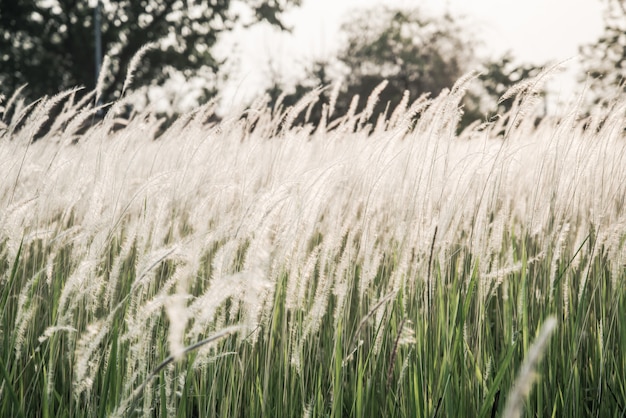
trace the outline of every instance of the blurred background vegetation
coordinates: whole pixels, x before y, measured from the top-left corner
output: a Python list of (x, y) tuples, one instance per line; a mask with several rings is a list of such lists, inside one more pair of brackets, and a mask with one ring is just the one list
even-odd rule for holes
[(219, 83), (216, 76), (224, 62), (217, 59), (212, 51), (220, 35), (233, 29), (236, 23), (250, 25), (263, 20), (286, 30), (280, 16), (287, 8), (300, 5), (300, 0), (248, 0), (243, 3), (254, 18), (244, 23), (234, 9), (232, 0), (139, 0), (18, 0), (0, 0), (0, 82), (2, 94), (9, 95), (26, 82), (29, 86), (24, 92), (31, 100), (77, 86), (93, 89), (97, 80), (95, 21), (100, 20), (101, 36), (101, 51), (112, 59), (103, 96), (108, 101), (120, 94), (128, 66), (132, 58), (143, 45), (157, 41), (161, 47), (148, 53), (134, 75), (135, 85), (163, 84), (172, 70), (182, 73), (187, 78), (201, 75), (206, 80), (201, 87), (203, 100), (216, 95)]
[[(499, 97), (509, 88), (520, 80), (538, 74), (540, 67), (532, 65), (516, 65), (512, 55), (508, 53), (498, 59), (481, 61), (475, 51), (479, 41), (471, 35), (460, 19), (448, 14), (438, 17), (425, 16), (417, 9), (406, 10), (381, 7), (363, 11), (353, 16), (343, 25), (342, 30), (347, 37), (347, 41), (334, 61), (320, 61), (312, 63), (305, 79), (299, 81), (291, 91), (276, 78), (268, 91), (272, 107), (279, 98), (285, 106), (292, 105), (314, 87), (328, 85), (339, 79), (343, 80), (335, 105), (335, 114), (342, 115), (347, 112), (355, 95), (359, 96), (357, 112), (365, 107), (369, 94), (384, 80), (388, 81), (370, 118), (374, 123), (381, 114), (392, 111), (407, 93), (410, 102), (425, 94), (435, 97), (444, 89), (449, 88), (463, 75), (477, 68), (482, 70), (479, 77), (483, 83), (475, 83), (474, 90), (469, 91), (465, 97), (461, 129), (476, 120), (485, 119), (510, 107), (510, 101), (498, 104)], [(310, 121), (315, 124), (319, 121), (322, 106), (329, 103), (331, 91), (325, 89), (311, 114)]]
[[(158, 47), (148, 52), (134, 74), (133, 88), (161, 86), (169, 80), (196, 80), (193, 94), (195, 103), (202, 103), (217, 96), (227, 77), (226, 60), (217, 58), (214, 49), (221, 35), (231, 31), (238, 25), (250, 26), (263, 21), (283, 30), (289, 31), (283, 20), (284, 12), (301, 5), (301, 0), (250, 0), (235, 2), (228, 0), (99, 1), (55, 0), (0, 0), (0, 93), (9, 98), (21, 85), (28, 84), (22, 93), (30, 101), (76, 86), (84, 86), (86, 91), (93, 89), (97, 83), (98, 65), (94, 57), (100, 53), (111, 58), (107, 76), (104, 80), (102, 98), (105, 103), (119, 97), (128, 67), (134, 54), (146, 43), (157, 42)], [(356, 111), (363, 109), (370, 92), (384, 80), (389, 80), (370, 119), (374, 122), (382, 113), (392, 111), (406, 94), (410, 101), (424, 94), (435, 96), (470, 70), (480, 69), (482, 83), (476, 83), (464, 100), (461, 128), (475, 121), (485, 120), (506, 110), (511, 104), (497, 100), (508, 88), (523, 78), (537, 74), (541, 66), (518, 63), (510, 52), (496, 59), (482, 59), (476, 52), (479, 41), (469, 31), (462, 18), (450, 15), (430, 16), (417, 9), (378, 8), (364, 9), (348, 18), (342, 28), (346, 40), (335, 57), (310, 63), (306, 77), (289, 86), (277, 75), (273, 76), (267, 91), (269, 106), (294, 104), (313, 88), (331, 85), (342, 79), (335, 105), (335, 115), (346, 114), (355, 96), (359, 96)], [(600, 102), (623, 89), (626, 63), (626, 0), (604, 0), (606, 4), (605, 33), (596, 43), (581, 48), (584, 64), (581, 80), (589, 79), (595, 102)], [(323, 105), (329, 103), (332, 89), (326, 88), (309, 114), (308, 122), (319, 123)], [(96, 44), (95, 27), (101, 28), (101, 46)]]

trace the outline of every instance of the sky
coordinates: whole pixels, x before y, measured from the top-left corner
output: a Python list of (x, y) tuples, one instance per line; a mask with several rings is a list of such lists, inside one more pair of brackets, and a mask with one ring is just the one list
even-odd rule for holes
[(389, 6), (418, 7), (430, 15), (437, 15), (447, 11), (456, 16), (463, 16), (470, 29), (483, 44), (479, 52), (483, 56), (495, 58), (510, 50), (519, 63), (541, 64), (567, 61), (564, 65), (566, 71), (551, 81), (547, 88), (553, 96), (565, 100), (577, 91), (576, 75), (579, 68), (576, 61), (580, 45), (591, 43), (601, 35), (603, 26), (602, 13), (604, 5), (602, 0), (389, 0), (303, 0), (303, 4), (284, 15), (285, 22), (294, 29), (291, 33), (282, 32), (267, 25), (257, 25), (250, 29), (233, 31), (223, 39), (219, 47), (223, 55), (229, 58), (230, 62), (227, 66), (230, 80), (223, 93), (222, 107), (226, 110), (248, 103), (264, 90), (272, 72), (277, 73), (288, 82), (293, 82), (303, 75), (305, 65), (316, 59), (330, 58), (341, 47), (341, 36), (340, 27), (353, 10), (384, 4)]

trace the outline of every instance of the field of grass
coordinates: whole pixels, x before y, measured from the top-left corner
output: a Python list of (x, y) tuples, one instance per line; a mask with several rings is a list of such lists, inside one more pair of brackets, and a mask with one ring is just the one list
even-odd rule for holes
[[(372, 124), (367, 111), (335, 116), (327, 106), (328, 127), (292, 126), (297, 115), (305, 112), (314, 96), (306, 97), (296, 108), (268, 112), (263, 101), (214, 125), (205, 123), (213, 111), (210, 104), (180, 118), (155, 140), (160, 121), (148, 111), (120, 121), (126, 98), (114, 104), (103, 120), (83, 128), (98, 112), (87, 103), (74, 103), (72, 91), (25, 107), (20, 98), (3, 100), (0, 117), (0, 417), (98, 417), (109, 416), (178, 417), (308, 417), (583, 416), (616, 417), (626, 415), (626, 102), (618, 102), (583, 120), (574, 103), (558, 120), (546, 118), (536, 125), (537, 78), (516, 88), (517, 105), (500, 119), (456, 134), (460, 102), (469, 79), (433, 100), (421, 99)], [(55, 120), (46, 119), (57, 102), (65, 106)], [(49, 130), (41, 139), (32, 140), (46, 122)]]

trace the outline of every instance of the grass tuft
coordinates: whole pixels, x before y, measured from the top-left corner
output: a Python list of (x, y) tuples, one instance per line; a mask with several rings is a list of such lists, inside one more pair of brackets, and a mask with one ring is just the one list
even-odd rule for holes
[[(372, 127), (367, 116), (385, 85), (378, 86), (361, 114), (354, 105), (346, 115), (335, 115), (332, 100), (326, 109), (324, 127), (296, 125), (324, 89), (317, 89), (292, 108), (268, 110), (261, 99), (253, 108), (208, 125), (213, 104), (184, 115), (165, 130), (156, 115), (138, 110), (122, 121), (123, 108), (133, 100), (131, 89), (117, 102), (98, 108), (95, 91), (79, 100), (76, 89), (26, 105), (17, 91), (0, 111), (0, 318), (0, 416), (85, 417), (118, 416), (324, 416), (622, 416), (626, 410), (626, 303), (626, 142), (624, 136), (624, 101), (584, 118), (576, 104), (562, 110), (563, 117), (538, 116), (536, 91), (550, 71), (506, 93), (516, 101), (510, 114), (457, 134), (460, 100), (475, 76), (471, 73), (438, 97), (404, 101)], [(107, 107), (108, 114), (96, 122), (93, 116)], [(32, 140), (45, 123), (49, 130)]]

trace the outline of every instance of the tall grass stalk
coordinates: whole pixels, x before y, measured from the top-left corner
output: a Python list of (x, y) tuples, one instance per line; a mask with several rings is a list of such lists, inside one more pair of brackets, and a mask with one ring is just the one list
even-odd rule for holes
[[(584, 118), (575, 104), (557, 117), (537, 119), (535, 94), (546, 73), (508, 92), (516, 103), (510, 114), (457, 134), (461, 98), (474, 76), (470, 74), (441, 96), (409, 103), (407, 98), (385, 119), (370, 127), (368, 115), (384, 84), (370, 98), (364, 115), (357, 112), (357, 98), (348, 115), (335, 115), (332, 102), (326, 110), (327, 123), (317, 128), (295, 124), (322, 90), (316, 90), (295, 108), (268, 111), (260, 100), (253, 109), (208, 124), (213, 106), (202, 107), (166, 127), (153, 113), (139, 111), (123, 122), (118, 111), (133, 100), (131, 89), (97, 122), (93, 94), (85, 101), (75, 89), (30, 105), (14, 94), (0, 112), (0, 411), (0, 416), (85, 417), (111, 416), (412, 416), (496, 416), (521, 411), (528, 416), (623, 416), (626, 409), (626, 212), (626, 145), (623, 100)], [(46, 133), (35, 142), (33, 136), (60, 103), (62, 109)], [(536, 338), (535, 329), (557, 323), (551, 338)], [(543, 353), (541, 367), (535, 368), (537, 352)], [(534, 389), (525, 384), (534, 369)]]

